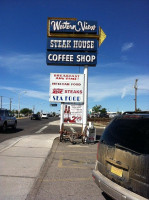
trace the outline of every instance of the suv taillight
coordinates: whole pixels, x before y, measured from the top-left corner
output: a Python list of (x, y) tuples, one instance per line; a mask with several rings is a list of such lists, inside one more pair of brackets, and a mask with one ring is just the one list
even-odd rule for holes
[(98, 142), (97, 149), (97, 161), (99, 158), (99, 148), (100, 142)]

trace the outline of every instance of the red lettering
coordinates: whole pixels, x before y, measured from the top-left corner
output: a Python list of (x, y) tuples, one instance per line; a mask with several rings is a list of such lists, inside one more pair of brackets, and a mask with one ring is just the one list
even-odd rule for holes
[(53, 94), (62, 94), (63, 90), (64, 89), (53, 89)]

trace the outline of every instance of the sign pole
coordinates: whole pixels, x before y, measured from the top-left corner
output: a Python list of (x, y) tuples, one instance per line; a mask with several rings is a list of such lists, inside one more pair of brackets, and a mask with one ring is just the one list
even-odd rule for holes
[(83, 132), (84, 132), (87, 125), (87, 120), (88, 106), (88, 66), (84, 66), (84, 103), (83, 118)]
[(61, 103), (61, 107), (60, 120), (60, 131), (63, 131), (63, 127), (64, 119), (64, 103)]

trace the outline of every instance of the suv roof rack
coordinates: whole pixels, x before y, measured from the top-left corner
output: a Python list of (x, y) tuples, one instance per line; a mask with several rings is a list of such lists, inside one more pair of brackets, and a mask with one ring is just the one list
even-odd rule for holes
[(123, 115), (128, 114), (149, 114), (149, 111), (127, 111), (123, 113)]

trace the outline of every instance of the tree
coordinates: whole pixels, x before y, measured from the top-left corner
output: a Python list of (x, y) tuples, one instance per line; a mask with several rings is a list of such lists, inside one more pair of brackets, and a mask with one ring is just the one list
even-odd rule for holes
[(102, 108), (100, 111), (101, 114), (106, 114), (107, 112), (106, 108)]
[(101, 106), (102, 105), (97, 105), (92, 108), (92, 112), (96, 113), (100, 112)]
[(142, 109), (138, 108), (137, 107), (136, 112), (141, 112), (141, 110)]
[(93, 107), (92, 110), (94, 113), (99, 113), (100, 112), (102, 114), (106, 114), (107, 112), (106, 108), (102, 108), (102, 106), (101, 105), (97, 105)]
[(53, 112), (53, 116), (56, 116), (56, 112)]
[(38, 111), (37, 114), (38, 115), (42, 114)]
[(21, 109), (20, 113), (24, 115), (28, 115), (32, 113), (32, 110), (27, 108), (22, 108), (24, 109)]

